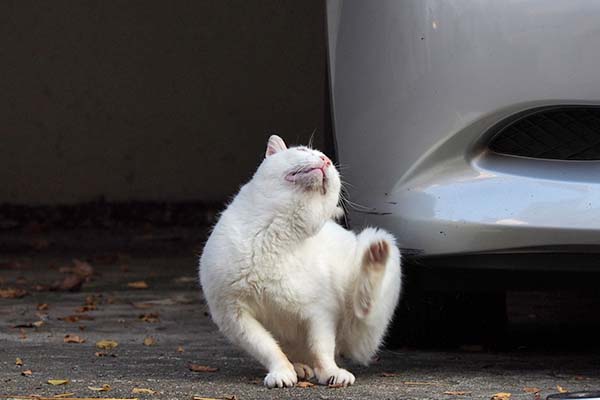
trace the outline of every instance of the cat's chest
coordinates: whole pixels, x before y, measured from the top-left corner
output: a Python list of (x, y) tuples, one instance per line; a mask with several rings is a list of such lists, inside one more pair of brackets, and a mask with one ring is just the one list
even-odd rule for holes
[(312, 296), (311, 292), (318, 286), (314, 281), (319, 279), (314, 272), (312, 274), (309, 267), (310, 261), (304, 258), (289, 256), (255, 265), (248, 277), (247, 282), (253, 287), (252, 295), (256, 301), (262, 304), (285, 303), (301, 303), (308, 297)]

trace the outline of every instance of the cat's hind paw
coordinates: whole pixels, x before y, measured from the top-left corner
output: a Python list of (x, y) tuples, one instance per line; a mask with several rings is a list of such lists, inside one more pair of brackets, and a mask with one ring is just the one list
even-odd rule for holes
[(315, 370), (318, 382), (323, 385), (339, 385), (344, 387), (349, 386), (354, 384), (355, 380), (355, 376), (350, 372), (345, 369), (337, 368), (336, 370), (332, 370), (322, 371)]
[(380, 269), (384, 267), (386, 263), (389, 256), (390, 250), (390, 246), (386, 240), (381, 240), (371, 244), (367, 250), (365, 256), (365, 264), (372, 268)]
[(299, 363), (294, 363), (293, 366), (298, 378), (298, 379), (305, 380), (309, 380), (313, 378), (314, 377), (314, 373), (313, 369), (309, 366), (305, 364)]
[(270, 371), (267, 375), (264, 380), (264, 385), (269, 389), (277, 387), (279, 388), (288, 387), (292, 387), (297, 383), (298, 379), (295, 371), (287, 369), (277, 369), (279, 370)]

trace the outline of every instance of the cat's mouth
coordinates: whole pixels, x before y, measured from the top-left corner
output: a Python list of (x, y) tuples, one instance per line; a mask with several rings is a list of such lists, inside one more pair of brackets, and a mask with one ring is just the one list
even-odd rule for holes
[(319, 176), (324, 177), (325, 175), (324, 166), (320, 167), (308, 167), (298, 170), (293, 171), (287, 174), (286, 175), (285, 179), (290, 182), (295, 182), (299, 179), (303, 177), (310, 176)]
[(300, 185), (307, 189), (312, 190), (320, 189), (323, 194), (326, 194), (326, 185), (327, 177), (326, 170), (328, 166), (326, 163), (320, 166), (309, 166), (291, 171), (285, 175), (285, 180), (292, 183)]

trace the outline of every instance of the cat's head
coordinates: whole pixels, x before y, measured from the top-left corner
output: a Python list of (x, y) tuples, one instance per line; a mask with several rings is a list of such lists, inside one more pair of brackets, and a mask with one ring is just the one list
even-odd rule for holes
[(269, 187), (273, 190), (289, 194), (297, 198), (308, 198), (320, 200), (329, 205), (337, 206), (341, 185), (340, 176), (330, 159), (320, 151), (304, 146), (292, 147), (288, 148), (283, 140), (278, 135), (272, 135), (268, 140), (265, 159), (257, 171), (260, 178), (266, 180)]

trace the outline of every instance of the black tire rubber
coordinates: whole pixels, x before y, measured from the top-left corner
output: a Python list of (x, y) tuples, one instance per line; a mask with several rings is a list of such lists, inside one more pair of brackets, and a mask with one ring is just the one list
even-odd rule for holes
[(501, 346), (505, 335), (507, 323), (506, 304), (506, 293), (502, 291), (438, 290), (427, 290), (427, 277), (422, 276), (415, 280), (411, 275), (411, 268), (405, 268), (405, 273), (402, 296), (386, 341), (390, 347), (419, 347), (452, 348), (468, 345), (481, 345), (485, 348), (497, 348)]

